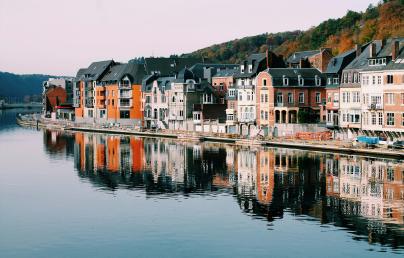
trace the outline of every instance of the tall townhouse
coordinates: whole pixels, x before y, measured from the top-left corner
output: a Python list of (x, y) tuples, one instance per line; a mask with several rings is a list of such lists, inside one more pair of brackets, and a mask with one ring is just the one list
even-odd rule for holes
[[(253, 54), (248, 57), (240, 66), (238, 73), (235, 75), (237, 98), (237, 111), (233, 113), (233, 117), (237, 116), (238, 128), (238, 133), (242, 135), (256, 135), (258, 132), (256, 125), (256, 107), (257, 103), (256, 98), (256, 94), (260, 94), (256, 90), (256, 77), (258, 73), (269, 67), (284, 67), (284, 63), (281, 57), (276, 56), (273, 52), (266, 52), (268, 53)], [(232, 115), (228, 110), (227, 116)]]
[(157, 75), (150, 75), (143, 80), (142, 85), (142, 92), (144, 100), (144, 112), (145, 128), (151, 128), (168, 129), (168, 118), (169, 114), (168, 103), (168, 96), (171, 89), (171, 86), (175, 79), (175, 77), (160, 77)]
[(322, 48), (318, 50), (313, 50), (296, 52), (289, 56), (286, 62), (287, 67), (292, 68), (316, 68), (322, 72), (326, 71), (329, 61), (333, 57), (332, 52), (330, 48)]
[[(404, 45), (404, 39), (390, 39), (381, 41), (381, 48), (376, 52), (372, 52), (368, 60), (368, 66), (361, 72), (362, 82), (363, 105), (362, 106), (363, 118), (362, 129), (368, 133), (379, 135), (384, 131), (392, 138), (400, 138), (400, 133), (404, 133), (404, 104), (403, 100), (404, 96), (404, 62), (401, 64), (404, 55), (400, 53)], [(371, 48), (375, 51), (375, 47)]]
[(376, 55), (376, 53), (381, 49), (381, 41), (376, 40), (367, 45), (359, 55), (343, 70), (342, 79), (340, 86), (340, 126), (347, 134), (348, 138), (351, 138), (353, 134), (357, 134), (361, 128), (362, 114), (362, 108), (361, 77), (360, 72), (364, 69), (368, 67), (368, 58)]
[(113, 122), (138, 127), (142, 127), (143, 119), (143, 114), (141, 111), (142, 96), (141, 95), (141, 82), (145, 74), (144, 67), (141, 65), (133, 63), (115, 63), (100, 80), (96, 87), (96, 92), (95, 96), (96, 100), (96, 111), (97, 122)]
[(219, 103), (226, 103), (226, 133), (235, 134), (237, 133), (236, 122), (237, 124), (237, 116), (235, 115), (237, 110), (237, 93), (236, 95), (237, 90), (235, 86), (235, 75), (239, 71), (236, 69), (225, 69), (227, 70), (222, 70), (216, 73), (216, 75), (212, 77), (212, 86), (220, 99), (219, 98)]
[(96, 86), (100, 81), (102, 77), (115, 62), (112, 60), (105, 61), (101, 61), (92, 63), (88, 68), (79, 70), (73, 82), (73, 87), (74, 95), (73, 95), (75, 111), (75, 115), (76, 121), (81, 122), (95, 122), (95, 107), (96, 103), (95, 102)]
[(345, 52), (332, 58), (328, 64), (325, 74), (327, 78), (326, 91), (326, 109), (325, 113), (326, 119), (326, 126), (331, 129), (337, 128), (339, 127), (339, 123), (340, 93), (340, 84), (342, 72), (345, 67), (351, 62), (352, 62), (355, 57), (360, 55), (361, 51), (361, 46), (356, 45), (354, 49)]
[(325, 96), (325, 90), (326, 78), (317, 68), (270, 68), (260, 73), (257, 77), (257, 89), (259, 89), (260, 95), (256, 97), (259, 102), (257, 106), (258, 110), (257, 115), (257, 124), (264, 134), (271, 133), (274, 128), (275, 124), (300, 123), (315, 123), (320, 122), (320, 106)]
[(168, 123), (169, 129), (174, 130), (193, 130), (194, 126), (194, 121), (193, 113), (195, 104), (213, 104), (216, 100), (213, 89), (208, 82), (195, 76), (193, 72), (186, 68), (185, 68), (179, 72), (172, 84), (168, 96), (168, 108), (169, 112)]

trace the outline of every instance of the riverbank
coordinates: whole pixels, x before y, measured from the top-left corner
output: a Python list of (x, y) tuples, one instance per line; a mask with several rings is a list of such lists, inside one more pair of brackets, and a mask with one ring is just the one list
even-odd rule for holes
[(133, 135), (143, 137), (167, 138), (176, 139), (183, 141), (187, 141), (204, 142), (202, 141), (219, 142), (247, 146), (259, 146), (276, 147), (300, 149), (336, 153), (341, 153), (353, 155), (360, 155), (404, 159), (404, 151), (384, 148), (374, 148), (374, 149), (355, 147), (348, 142), (332, 141), (308, 141), (292, 139), (281, 139), (263, 140), (253, 139), (235, 138), (229, 135), (210, 135), (193, 132), (175, 132), (167, 130), (155, 131), (143, 131), (130, 128), (121, 128), (123, 127), (109, 128), (98, 127), (91, 125), (82, 125), (71, 123), (62, 123), (51, 121), (46, 121), (17, 117), (17, 123), (21, 126), (28, 127), (45, 128), (63, 130), (77, 132), (88, 132), (127, 135)]

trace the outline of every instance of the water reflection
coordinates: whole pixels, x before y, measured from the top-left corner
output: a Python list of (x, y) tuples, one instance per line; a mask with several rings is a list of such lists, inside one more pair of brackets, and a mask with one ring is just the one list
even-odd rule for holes
[(74, 163), (79, 177), (103, 191), (114, 192), (120, 188), (145, 191), (148, 197), (168, 198), (178, 195), (192, 196), (197, 195), (233, 194), (242, 212), (253, 217), (269, 221), (280, 220), (287, 214), (292, 214), (304, 220), (315, 220), (324, 225), (333, 225), (349, 231), (354, 239), (378, 243), (403, 250), (404, 244), (404, 163), (398, 160), (321, 153), (298, 150), (234, 146), (212, 143), (196, 144), (163, 139), (154, 139), (112, 135), (78, 133), (72, 134), (55, 131), (44, 131), (44, 142), (46, 151), (51, 155), (64, 155), (74, 157)]

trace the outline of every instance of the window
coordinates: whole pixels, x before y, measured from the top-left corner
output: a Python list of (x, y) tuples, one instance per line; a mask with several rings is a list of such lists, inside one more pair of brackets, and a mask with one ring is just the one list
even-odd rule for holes
[(112, 106), (114, 106), (115, 102), (114, 104), (114, 99), (112, 99)]
[(264, 94), (261, 94), (261, 102), (264, 102)]
[(320, 86), (321, 84), (321, 78), (320, 77), (316, 75), (315, 78), (315, 80), (316, 86)]
[(360, 92), (353, 92), (353, 103), (359, 103), (360, 101)]
[(369, 76), (363, 76), (363, 85), (368, 85), (369, 83)]
[(183, 115), (183, 110), (179, 110), (179, 116), (182, 117)]
[(358, 82), (358, 74), (357, 73), (353, 73), (353, 82), (356, 83)]
[(380, 112), (378, 114), (378, 123), (379, 125), (383, 125), (383, 114), (384, 113)]
[(321, 103), (321, 96), (320, 92), (316, 92), (315, 99), (316, 99), (316, 103)]
[(130, 117), (130, 112), (128, 111), (120, 111), (120, 118), (123, 119), (129, 119)]
[(264, 112), (265, 111), (261, 110), (261, 119), (264, 119)]
[(283, 102), (283, 94), (281, 93), (277, 93), (277, 103), (282, 104)]
[(268, 111), (265, 111), (265, 120), (268, 120)]
[(404, 113), (402, 113), (402, 126), (404, 126)]
[(338, 93), (334, 93), (334, 103), (338, 103), (339, 101), (339, 94)]
[(252, 73), (252, 69), (253, 67), (251, 63), (248, 67), (249, 74), (250, 73)]
[(304, 84), (304, 80), (301, 75), (298, 75), (298, 80), (299, 86), (303, 86)]
[(262, 84), (263, 86), (267, 86), (267, 80), (265, 79), (263, 79)]
[(244, 65), (241, 65), (240, 70), (241, 73), (244, 73)]
[(382, 76), (377, 76), (377, 84), (380, 84), (378, 85), (382, 84)]
[(330, 85), (331, 85), (331, 78), (327, 78), (327, 84)]
[(239, 92), (239, 101), (242, 101), (242, 94), (243, 93)]
[(366, 125), (368, 124), (368, 114), (369, 113), (365, 112), (363, 114), (363, 124)]
[(283, 76), (283, 85), (288, 85), (289, 83), (289, 79), (285, 76)]
[(393, 75), (387, 75), (387, 84), (393, 84)]
[(374, 112), (371, 113), (372, 119), (372, 125), (376, 125), (376, 113)]
[(394, 103), (394, 93), (386, 93), (386, 104), (393, 105)]
[(288, 93), (288, 103), (294, 103), (293, 94), (294, 93)]
[(265, 101), (267, 104), (268, 100), (268, 94), (265, 94)]
[(376, 76), (372, 76), (372, 84), (375, 85), (376, 83)]
[(394, 113), (387, 113), (387, 125), (392, 126), (394, 126)]
[(337, 77), (335, 78), (333, 78), (333, 84), (339, 84), (339, 78)]
[(299, 103), (303, 104), (305, 102), (304, 99), (304, 92), (300, 92), (299, 95)]

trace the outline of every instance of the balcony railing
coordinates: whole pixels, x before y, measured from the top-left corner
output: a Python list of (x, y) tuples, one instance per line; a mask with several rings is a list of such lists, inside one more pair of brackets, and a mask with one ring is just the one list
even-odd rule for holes
[(378, 110), (383, 109), (383, 105), (379, 103), (375, 104), (377, 103), (370, 103), (372, 104), (368, 104), (368, 109), (373, 110)]
[(120, 101), (119, 103), (119, 107), (131, 107), (132, 105), (131, 101), (127, 102), (128, 101)]

